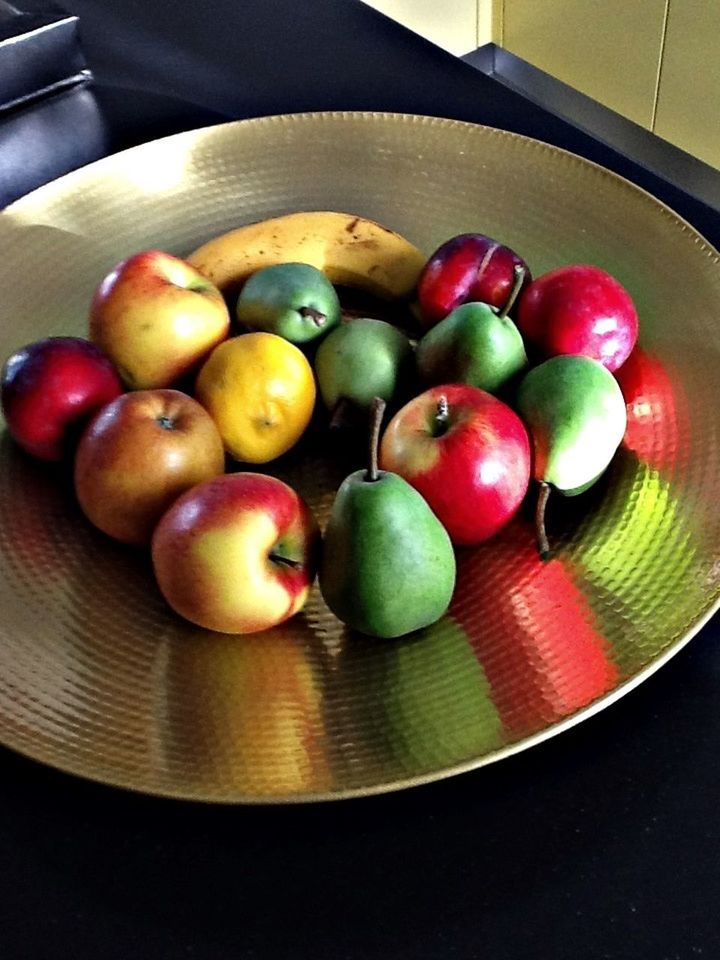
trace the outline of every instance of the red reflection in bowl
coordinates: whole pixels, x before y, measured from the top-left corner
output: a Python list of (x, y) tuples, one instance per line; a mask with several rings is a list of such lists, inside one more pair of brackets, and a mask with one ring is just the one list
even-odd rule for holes
[(679, 387), (679, 378), (673, 379), (669, 367), (655, 355), (637, 346), (623, 366), (615, 373), (626, 401), (628, 421), (623, 446), (636, 454), (638, 458), (656, 469), (663, 470), (674, 468), (686, 460), (689, 452), (689, 421), (686, 398)]
[(450, 612), (463, 628), (492, 688), (492, 696), (510, 739), (533, 733), (577, 711), (612, 689), (618, 681), (618, 670), (597, 617), (569, 569), (561, 559), (539, 560), (532, 527), (519, 522), (511, 524), (499, 537), (482, 547), (458, 553), (458, 585)]

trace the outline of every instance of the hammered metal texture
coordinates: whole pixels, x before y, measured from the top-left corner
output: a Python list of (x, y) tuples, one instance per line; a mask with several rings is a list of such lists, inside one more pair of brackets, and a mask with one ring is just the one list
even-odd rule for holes
[[(285, 802), (366, 794), (416, 784), (477, 767), (552, 735), (624, 694), (684, 644), (717, 607), (720, 569), (720, 420), (712, 386), (720, 361), (720, 269), (716, 252), (673, 212), (624, 180), (569, 153), (502, 131), (440, 119), (350, 113), (289, 116), (231, 123), (158, 141), (98, 162), (17, 202), (0, 215), (0, 356), (46, 334), (85, 334), (89, 299), (100, 278), (123, 256), (150, 246), (185, 254), (211, 236), (241, 223), (298, 209), (339, 209), (375, 218), (407, 235), (427, 253), (456, 232), (484, 231), (518, 250), (536, 274), (566, 262), (593, 262), (615, 274), (634, 296), (642, 323), (640, 346), (622, 374), (631, 418), (624, 444), (604, 479), (584, 496), (550, 503), (549, 526), (558, 554), (545, 565), (537, 559), (526, 513), (485, 546), (459, 551), (459, 582), (450, 613), (435, 626), (403, 640), (382, 643), (347, 634), (314, 591), (305, 613), (267, 634), (234, 638), (193, 629), (172, 614), (157, 593), (147, 555), (119, 546), (89, 527), (75, 504), (67, 470), (42, 467), (21, 454), (3, 430), (0, 445), (0, 742), (33, 758), (99, 781), (157, 794), (224, 802)], [(299, 448), (277, 470), (308, 499), (323, 523), (347, 463), (317, 447)]]

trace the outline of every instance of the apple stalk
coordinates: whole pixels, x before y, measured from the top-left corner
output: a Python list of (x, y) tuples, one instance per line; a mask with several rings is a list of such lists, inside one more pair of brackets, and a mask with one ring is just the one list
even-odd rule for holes
[(303, 565), (302, 561), (294, 559), (278, 553), (271, 552), (268, 557), (272, 562), (287, 566), (293, 569), (301, 569)]
[(449, 407), (446, 395), (441, 395), (438, 400), (436, 411), (434, 418), (433, 431), (433, 437), (439, 437), (446, 433), (449, 425)]
[(513, 271), (513, 285), (507, 300), (505, 304), (498, 314), (499, 319), (505, 319), (514, 305), (516, 301), (524, 282), (526, 274), (525, 268), (520, 264), (515, 264)]

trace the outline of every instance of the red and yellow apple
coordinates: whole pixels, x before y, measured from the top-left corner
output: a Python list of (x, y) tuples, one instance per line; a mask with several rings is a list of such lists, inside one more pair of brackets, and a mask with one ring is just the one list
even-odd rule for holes
[(81, 508), (90, 521), (103, 532), (124, 543), (140, 546), (149, 544), (156, 523), (176, 498), (187, 489), (223, 472), (225, 463), (223, 443), (213, 420), (200, 404), (188, 395), (172, 389), (127, 392), (101, 409), (88, 425), (78, 444), (74, 467), (75, 492)]
[(290, 486), (269, 475), (240, 471), (212, 479), (184, 493), (160, 520), (152, 539), (152, 558), (159, 589), (175, 612), (195, 624), (219, 632), (245, 634), (265, 630), (287, 620), (304, 606), (317, 569), (319, 534), (317, 523), (308, 506)]
[(530, 444), (526, 428), (515, 412), (503, 402), (486, 392), (469, 385), (451, 384), (434, 387), (418, 395), (397, 412), (388, 425), (381, 441), (379, 461), (381, 468), (399, 474), (422, 494), (445, 527), (456, 546), (476, 544), (496, 534), (517, 512), (526, 494), (530, 478)]
[(170, 387), (196, 370), (212, 349), (229, 334), (230, 317), (225, 301), (217, 288), (185, 260), (160, 250), (146, 250), (129, 257), (114, 267), (97, 287), (91, 303), (89, 321), (90, 338), (110, 356), (127, 386), (132, 389), (150, 389)]
[(71, 451), (84, 423), (100, 408), (123, 392), (123, 385), (113, 363), (96, 345), (80, 337), (48, 337), (26, 345), (10, 356), (4, 363), (0, 377), (2, 408), (10, 435), (30, 455), (46, 461), (58, 461)]

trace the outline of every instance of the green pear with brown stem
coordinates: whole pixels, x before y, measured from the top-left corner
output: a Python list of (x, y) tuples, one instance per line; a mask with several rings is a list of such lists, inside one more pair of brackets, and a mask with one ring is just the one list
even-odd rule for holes
[(610, 464), (625, 433), (627, 418), (625, 400), (616, 379), (609, 370), (596, 360), (578, 355), (561, 355), (549, 359), (529, 371), (519, 385), (515, 404), (530, 433), (533, 450), (533, 475), (539, 486), (536, 520), (537, 539), (540, 556), (546, 560), (551, 554), (545, 526), (545, 511), (551, 491), (555, 490), (566, 496), (573, 496), (583, 492), (595, 483)]
[(342, 323), (329, 333), (318, 349), (314, 364), (320, 395), (326, 407), (332, 412), (335, 423), (341, 422), (347, 407), (368, 411), (376, 396), (388, 402), (395, 398), (408, 381), (413, 365), (412, 346), (407, 336), (396, 327), (385, 321), (361, 316)]
[(378, 397), (372, 407), (369, 469), (353, 472), (344, 480), (337, 493), (324, 535), (319, 577), (321, 593), (330, 610), (345, 624), (364, 634), (384, 638), (399, 637), (429, 625), (440, 619), (448, 608), (454, 590), (456, 571), (455, 555), (447, 532), (422, 496), (396, 473), (378, 470), (377, 451), (384, 401)]
[(416, 349), (417, 368), (421, 378), (426, 384), (465, 383), (494, 394), (499, 392), (527, 368), (528, 361), (522, 336), (509, 314), (524, 282), (526, 270), (517, 264), (514, 273), (514, 284), (508, 300), (501, 310), (483, 302), (467, 302), (457, 307), (423, 336)]

